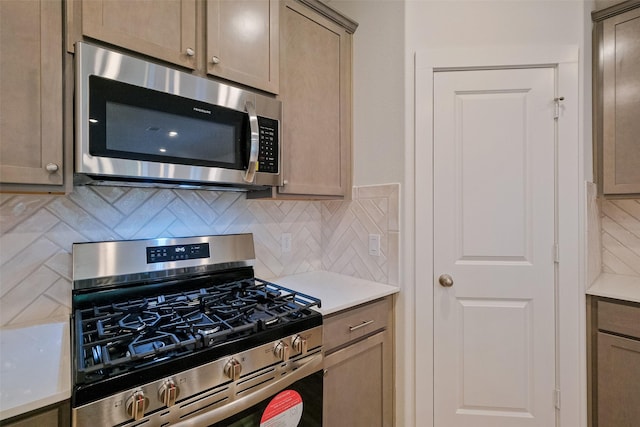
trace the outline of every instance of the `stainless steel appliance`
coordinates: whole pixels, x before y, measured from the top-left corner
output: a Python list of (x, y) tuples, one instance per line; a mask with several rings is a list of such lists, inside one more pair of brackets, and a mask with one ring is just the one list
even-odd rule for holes
[(223, 189), (264, 189), (283, 184), (280, 169), (281, 148), (280, 137), (281, 102), (272, 97), (242, 89), (82, 42), (77, 42), (76, 48), (75, 137), (75, 184), (95, 184), (149, 186), (193, 186)]
[(254, 277), (254, 270), (247, 262), (254, 258), (253, 236), (248, 234), (73, 244), (72, 330), (74, 379), (72, 397), (72, 426), (260, 426), (278, 422), (288, 426), (322, 426), (322, 316), (312, 308), (320, 305), (320, 300)]

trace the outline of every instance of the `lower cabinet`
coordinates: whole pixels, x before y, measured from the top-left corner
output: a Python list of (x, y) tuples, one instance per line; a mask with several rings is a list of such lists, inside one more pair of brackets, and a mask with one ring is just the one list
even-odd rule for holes
[(37, 410), (6, 420), (0, 421), (0, 425), (7, 427), (66, 427), (70, 425), (70, 405), (68, 400), (60, 403), (56, 404)]
[(323, 424), (332, 427), (358, 427), (393, 426), (393, 367), (392, 296), (356, 308), (338, 313), (325, 319), (324, 331), (325, 339), (325, 363)]
[(591, 393), (591, 427), (638, 427), (640, 418), (640, 304), (636, 304), (592, 297), (591, 304)]

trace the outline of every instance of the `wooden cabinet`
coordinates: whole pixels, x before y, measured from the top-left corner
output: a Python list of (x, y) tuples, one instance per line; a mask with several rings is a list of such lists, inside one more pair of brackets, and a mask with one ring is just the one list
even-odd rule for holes
[(69, 401), (66, 401), (56, 404), (18, 416), (0, 422), (1, 425), (7, 427), (66, 427), (70, 425), (70, 408)]
[(636, 426), (640, 417), (640, 304), (591, 297), (589, 311), (591, 319), (591, 342), (590, 351), (592, 369), (590, 379), (591, 427), (629, 427)]
[(323, 425), (335, 427), (362, 427), (391, 426), (393, 422), (393, 344), (392, 296), (327, 317), (324, 322), (325, 374), (324, 380)]
[(238, 82), (273, 93), (279, 93), (279, 0), (208, 0), (206, 4), (207, 29), (206, 34), (206, 69), (208, 74)]
[(120, 46), (124, 48), (189, 68), (195, 68), (196, 40), (196, 0), (165, 0), (161, 1), (147, 0), (81, 0), (81, 31), (84, 36)]
[(0, 6), (0, 184), (32, 184), (61, 185), (63, 181), (63, 124), (62, 120), (63, 92), (62, 0), (25, 1), (19, 0), (1, 0)]
[(278, 0), (209, 0), (205, 2), (190, 0), (76, 0), (67, 15), (69, 26), (69, 50), (73, 52), (73, 43), (82, 38), (97, 40), (125, 48), (131, 51), (188, 68), (201, 75), (209, 74), (248, 86), (274, 93), (278, 92), (279, 59), (278, 55), (279, 7)]
[(640, 60), (640, 1), (632, 0), (594, 13), (594, 42), (596, 46), (594, 54), (595, 61), (594, 76), (594, 135), (596, 143), (595, 151), (598, 162), (596, 169), (600, 174), (599, 180), (603, 194), (640, 194), (640, 145), (637, 140), (640, 133)]
[(300, 195), (339, 198), (349, 196), (351, 189), (351, 161), (352, 141), (351, 118), (352, 36), (346, 28), (328, 17), (326, 6), (313, 2), (305, 1), (306, 5), (291, 1), (283, 1), (281, 11), (280, 24), (281, 28), (280, 45), (280, 96), (283, 102), (282, 144), (283, 148), (283, 178), (286, 184), (278, 189), (279, 195)]

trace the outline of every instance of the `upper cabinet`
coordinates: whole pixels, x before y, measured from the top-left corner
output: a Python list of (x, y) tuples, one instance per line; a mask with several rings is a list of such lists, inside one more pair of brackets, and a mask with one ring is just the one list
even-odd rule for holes
[(206, 70), (208, 74), (237, 82), (273, 93), (278, 93), (279, 85), (279, 2), (275, 0), (208, 0), (206, 4)]
[(62, 115), (63, 99), (62, 0), (25, 1), (19, 0), (0, 0), (0, 103), (0, 184), (30, 184), (63, 185), (63, 119)]
[(67, 18), (69, 23), (69, 50), (73, 51), (73, 43), (82, 38), (98, 40), (190, 69), (201, 75), (208, 74), (273, 93), (278, 93), (278, 0), (209, 0), (203, 3), (192, 0), (75, 0)]
[(339, 198), (348, 197), (351, 190), (351, 169), (352, 131), (351, 124), (352, 34), (357, 25), (318, 2), (305, 0), (304, 5), (300, 2), (286, 1), (281, 5), (280, 68), (280, 94), (283, 104), (283, 121), (282, 130), (284, 186), (277, 189), (277, 197), (302, 195), (320, 198)]
[(84, 36), (100, 40), (182, 66), (194, 69), (196, 65), (195, 59), (196, 51), (196, 0), (165, 0), (161, 1), (145, 0), (83, 0), (81, 4), (82, 9), (81, 20), (81, 31)]
[(640, 133), (640, 48), (640, 1), (633, 0), (593, 13), (594, 24), (594, 124), (596, 171), (602, 192), (607, 195), (640, 194), (640, 145), (637, 140)]

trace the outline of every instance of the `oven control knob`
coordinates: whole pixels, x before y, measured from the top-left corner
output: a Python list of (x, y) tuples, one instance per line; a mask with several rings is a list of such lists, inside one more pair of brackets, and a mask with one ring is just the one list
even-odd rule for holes
[(286, 361), (289, 357), (290, 349), (289, 345), (281, 341), (279, 342), (278, 342), (274, 348), (274, 353), (277, 358), (283, 361)]
[(237, 381), (240, 377), (242, 367), (241, 363), (234, 358), (232, 358), (225, 366), (224, 371), (227, 376), (228, 377), (234, 381)]
[(167, 407), (173, 406), (176, 402), (177, 398), (179, 394), (179, 389), (173, 380), (169, 379), (170, 380), (165, 381), (159, 389), (158, 394), (160, 401)]
[(126, 407), (127, 415), (131, 417), (136, 421), (142, 419), (144, 416), (144, 411), (148, 406), (149, 402), (142, 391), (137, 391), (127, 400)]
[(294, 337), (292, 344), (293, 348), (296, 353), (305, 354), (308, 350), (308, 346), (307, 339), (299, 335), (298, 335)]

